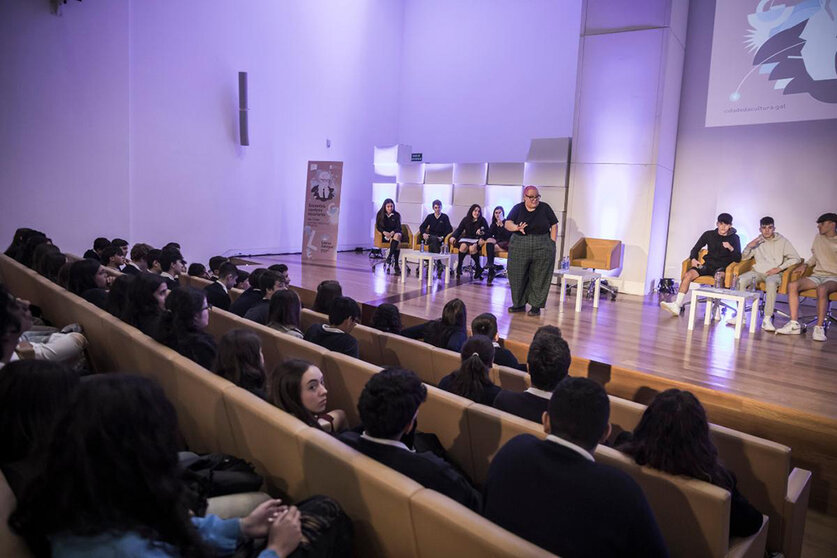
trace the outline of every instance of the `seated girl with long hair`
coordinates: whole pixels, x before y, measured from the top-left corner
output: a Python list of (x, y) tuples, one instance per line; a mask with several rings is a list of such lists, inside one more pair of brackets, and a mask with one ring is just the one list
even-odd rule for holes
[(300, 329), (300, 319), (301, 303), (299, 297), (295, 291), (288, 289), (276, 291), (271, 297), (269, 306), (267, 326), (280, 332), (302, 339), (304, 335)]
[(263, 399), (267, 399), (265, 388), (265, 379), (264, 358), (259, 337), (252, 331), (241, 328), (237, 328), (229, 331), (222, 336), (218, 345), (218, 352), (214, 372), (242, 388)]
[(337, 433), (347, 428), (347, 420), (344, 410), (327, 411), (327, 390), (325, 386), (323, 375), (319, 368), (303, 360), (297, 359), (288, 359), (277, 365), (271, 375), (269, 400), (275, 405), (309, 425), (331, 433)]
[(459, 369), (452, 372), (440, 380), (439, 388), (467, 398), (477, 403), (491, 406), (501, 389), (490, 380), (489, 372), (492, 365), (495, 351), (492, 341), (487, 337), (480, 335), (476, 335), (469, 338), (463, 345), (461, 351), (461, 365)]
[(67, 287), (69, 291), (77, 295), (94, 304), (100, 308), (104, 309), (107, 299), (108, 274), (98, 261), (90, 259), (85, 259), (71, 263), (69, 269), (69, 274)]
[(440, 319), (403, 329), (401, 334), (406, 337), (414, 339), (422, 339), (427, 343), (437, 347), (459, 352), (467, 338), (467, 314), (464, 302), (458, 298), (448, 301), (445, 305)]
[(129, 287), (126, 299), (126, 303), (121, 317), (124, 322), (135, 327), (147, 335), (153, 336), (157, 330), (159, 322), (164, 311), (166, 299), (169, 293), (168, 285), (163, 278), (158, 275), (150, 273), (137, 273)]
[(155, 339), (209, 370), (213, 367), (217, 352), (216, 344), (213, 338), (204, 331), (208, 324), (210, 307), (207, 303), (204, 291), (199, 290), (189, 287), (181, 287), (173, 290), (166, 299), (166, 312), (162, 315)]

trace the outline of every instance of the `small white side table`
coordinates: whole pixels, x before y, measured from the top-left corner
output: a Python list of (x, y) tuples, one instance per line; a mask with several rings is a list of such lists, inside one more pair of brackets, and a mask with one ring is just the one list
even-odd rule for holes
[[(689, 330), (693, 331), (697, 305), (699, 296), (705, 298), (707, 303), (712, 299), (723, 301), (730, 301), (736, 304), (738, 321), (735, 326), (735, 338), (740, 339), (745, 315), (745, 301), (753, 299), (753, 309), (750, 315), (749, 333), (755, 333), (758, 327), (757, 316), (761, 291), (744, 291), (704, 286), (701, 286), (690, 290), (691, 295), (688, 325)], [(704, 320), (705, 326), (710, 323), (712, 316), (712, 308), (707, 304)]]
[(568, 269), (556, 269), (553, 274), (561, 277), (560, 287), (561, 291), (560, 298), (560, 302), (564, 303), (566, 292), (566, 285), (568, 280), (575, 281), (577, 287), (575, 311), (580, 312), (582, 304), (582, 294), (584, 281), (594, 281), (594, 292), (593, 307), (598, 309), (600, 294), (601, 274), (583, 268), (571, 267)]
[(399, 258), (401, 269), (401, 280), (403, 283), (406, 279), (406, 261), (418, 263), (418, 271), (417, 275), (420, 282), (424, 276), (424, 262), (428, 262), (428, 278), (432, 275), (436, 260), (442, 263), (444, 269), (444, 285), (448, 285), (450, 276), (449, 269), (454, 254), (449, 254), (435, 253), (423, 251), (402, 249), (400, 252)]

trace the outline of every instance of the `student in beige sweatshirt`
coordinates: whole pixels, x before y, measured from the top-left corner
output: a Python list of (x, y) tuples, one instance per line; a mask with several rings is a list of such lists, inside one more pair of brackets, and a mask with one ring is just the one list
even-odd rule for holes
[(789, 283), (788, 295), (791, 317), (791, 321), (775, 332), (782, 334), (801, 334), (801, 327), (798, 322), (799, 292), (809, 289), (816, 289), (817, 295), (817, 322), (813, 330), (812, 338), (817, 341), (826, 341), (824, 323), (828, 306), (829, 295), (837, 291), (837, 213), (827, 213), (820, 216), (817, 221), (818, 234), (815, 238), (812, 247), (812, 257), (800, 267), (804, 271), (808, 265), (814, 267), (812, 275)]
[[(762, 328), (767, 331), (775, 331), (772, 321), (778, 288), (782, 280), (784, 270), (802, 261), (795, 249), (787, 239), (775, 231), (775, 223), (773, 217), (765, 216), (760, 221), (760, 235), (755, 238), (747, 244), (742, 252), (742, 261), (752, 258), (756, 260), (751, 270), (739, 276), (739, 288), (743, 290), (748, 288), (752, 284), (765, 283), (765, 304)], [(729, 319), (727, 323), (734, 326), (738, 319), (737, 315)]]

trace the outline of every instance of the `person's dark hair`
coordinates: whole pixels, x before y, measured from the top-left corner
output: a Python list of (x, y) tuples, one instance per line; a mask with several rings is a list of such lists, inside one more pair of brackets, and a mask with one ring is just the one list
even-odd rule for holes
[(122, 256), (122, 249), (112, 244), (110, 244), (104, 248), (101, 253), (100, 258), (102, 264), (107, 266), (110, 262), (110, 258), (117, 255)]
[(154, 262), (161, 263), (160, 259), (162, 255), (162, 250), (156, 249), (152, 249), (147, 252), (146, 260), (149, 271), (153, 266)]
[(121, 319), (134, 327), (140, 327), (149, 317), (158, 316), (163, 313), (154, 294), (165, 281), (161, 276), (150, 273), (138, 273), (129, 287), (125, 305)]
[(277, 273), (269, 270), (267, 270), (263, 273), (262, 273), (259, 279), (259, 289), (264, 293), (275, 288), (277, 282), (280, 282), (280, 278)]
[(209, 259), (209, 269), (214, 272), (220, 270), (220, 267), (223, 263), (228, 262), (228, 258), (223, 256), (214, 256)]
[(46, 236), (41, 233), (37, 233), (28, 237), (24, 244), (21, 254), (20, 263), (27, 267), (32, 268), (34, 264), (34, 255), (39, 246), (50, 243), (50, 241)]
[(770, 216), (766, 216), (760, 219), (760, 226), (767, 226), (774, 225), (775, 223), (774, 219)]
[(464, 302), (458, 297), (447, 302), (444, 306), (441, 319), (430, 323), (425, 332), (424, 341), (436, 347), (446, 347), (450, 338), (453, 333), (466, 330), (467, 318), (466, 308)]
[(85, 537), (114, 533), (135, 532), (153, 544), (163, 544), (172, 548), (171, 553), (184, 557), (203, 557), (211, 555), (191, 521), (184, 497), (185, 492), (178, 465), (178, 428), (175, 410), (159, 386), (149, 379), (129, 374), (105, 374), (92, 377), (79, 386), (75, 397), (56, 424), (44, 471), (24, 494), (10, 520), (11, 527), (30, 541), (58, 534)]
[(329, 314), (329, 324), (335, 326), (341, 324), (348, 318), (352, 318), (356, 321), (358, 321), (360, 317), (360, 308), (356, 301), (349, 297), (338, 297), (333, 302)]
[(67, 258), (65, 254), (56, 251), (45, 254), (40, 265), (40, 273), (49, 280), (57, 283), (60, 269), (67, 263)]
[(265, 386), (265, 373), (261, 355), (261, 343), (258, 335), (248, 329), (238, 328), (226, 332), (221, 338), (219, 343), (214, 372), (247, 391), (263, 393)]
[(232, 275), (237, 277), (239, 272), (237, 268), (232, 262), (226, 261), (221, 264), (217, 269), (219, 274), (217, 275), (219, 279)]
[(154, 249), (149, 245), (144, 243), (136, 243), (132, 248), (130, 254), (130, 258), (133, 262), (144, 261), (149, 264), (148, 258), (149, 252)]
[(472, 333), (475, 335), (482, 335), (489, 338), (493, 341), (497, 337), (498, 330), (496, 317), (490, 313), (484, 313), (479, 315), (472, 321), (471, 326)]
[(10, 463), (21, 460), (35, 453), (44, 452), (51, 439), (52, 429), (59, 414), (69, 402), (79, 382), (79, 374), (56, 362), (41, 360), (18, 360), (10, 363), (4, 367), (0, 376), (0, 445), (2, 449), (1, 463)]
[(269, 265), (268, 270), (273, 271), (279, 273), (286, 273), (288, 272), (288, 268), (286, 264), (280, 264), (282, 263), (278, 264)]
[(114, 238), (111, 242), (111, 244), (121, 249), (121, 248), (126, 247), (129, 245), (128, 241), (120, 238)]
[(32, 258), (32, 268), (39, 274), (43, 275), (43, 267), (45, 259), (49, 254), (59, 253), (60, 249), (56, 246), (50, 243), (42, 243), (35, 248)]
[(163, 314), (154, 340), (176, 349), (178, 341), (190, 334), (198, 331), (194, 320), (202, 310), (206, 300), (204, 291), (189, 287), (181, 287), (171, 291), (166, 300), (166, 310)]
[(403, 328), (399, 309), (393, 304), (387, 303), (383, 303), (376, 308), (372, 317), (371, 326), (378, 330), (389, 333), (400, 334)]
[(440, 200), (436, 199), (434, 199), (431, 204), (431, 207), (438, 205), (441, 207), (443, 206), (442, 202)]
[(4, 253), (6, 255), (14, 259), (19, 261), (19, 252), (25, 242), (26, 238), (33, 233), (38, 232), (28, 228), (23, 227), (16, 229), (13, 239), (9, 246)]
[(189, 265), (187, 273), (189, 276), (198, 277), (203, 277), (206, 273), (206, 268), (203, 264), (195, 262)]
[(411, 422), (419, 407), (427, 399), (427, 389), (415, 373), (405, 369), (393, 367), (385, 369), (371, 377), (365, 386), (359, 398), (358, 405), (359, 416), (367, 433), (374, 437), (389, 439), (394, 439), (400, 435)]
[(381, 206), (376, 214), (376, 227), (383, 227), (385, 215), (386, 215), (386, 205), (390, 203), (393, 205), (393, 215), (398, 213), (395, 209), (395, 201), (387, 197), (383, 202)]
[(831, 222), (837, 223), (837, 214), (832, 212), (828, 212), (830, 213), (825, 213), (818, 217), (816, 223), (818, 224), (830, 221)]
[(718, 463), (718, 451), (709, 436), (709, 425), (704, 408), (692, 392), (670, 389), (658, 394), (645, 411), (630, 440), (617, 448), (636, 459), (637, 464), (646, 465), (676, 475), (685, 475), (712, 483), (728, 490), (732, 489), (732, 479), (728, 472)]
[(313, 365), (305, 360), (297, 359), (287, 359), (277, 365), (273, 370), (270, 376), (270, 386), (268, 398), (272, 404), (301, 420), (310, 426), (321, 429), (316, 417), (304, 406), (301, 399), (302, 375)]
[(731, 225), (733, 221), (733, 217), (728, 213), (720, 213), (717, 218), (717, 222), (719, 222), (725, 224)]
[(68, 283), (67, 287), (69, 291), (77, 295), (81, 295), (88, 290), (97, 287), (94, 277), (98, 271), (100, 266), (100, 262), (92, 259), (83, 259), (74, 262), (70, 265), (69, 272)]
[(116, 278), (112, 283), (109, 289), (104, 309), (112, 315), (120, 319), (123, 314), (127, 305), (128, 295), (130, 288), (135, 276), (124, 274)]
[(300, 328), (300, 315), (301, 303), (298, 294), (292, 290), (277, 290), (271, 297), (269, 305), (268, 325), (277, 325)]
[(527, 357), (528, 369), (533, 387), (547, 391), (553, 391), (556, 385), (567, 376), (571, 362), (571, 354), (567, 342), (563, 339), (559, 327), (546, 325), (539, 328), (536, 332), (530, 345)]
[(162, 250), (171, 250), (179, 252), (181, 251), (181, 246), (179, 243), (175, 242), (170, 242), (163, 246)]
[(255, 268), (251, 273), (249, 277), (249, 281), (252, 288), (260, 289), (260, 283), (261, 277), (264, 273), (268, 271), (266, 268)]
[(98, 253), (106, 247), (111, 244), (110, 240), (103, 237), (99, 237), (94, 240), (93, 246), (93, 250)]
[(466, 215), (466, 218), (470, 221), (474, 221), (472, 213), (475, 209), (479, 209), (480, 211), (480, 217), (483, 217), (482, 212), (482, 208), (480, 204), (475, 203), (470, 206)]
[(610, 411), (610, 403), (603, 386), (589, 379), (578, 377), (567, 377), (558, 384), (551, 397), (548, 405), (551, 433), (592, 452), (608, 430)]
[(159, 261), (161, 268), (163, 272), (168, 272), (173, 264), (178, 261), (183, 260), (183, 256), (179, 251), (172, 249), (168, 249), (164, 248), (161, 252), (159, 257)]
[(239, 270), (237, 275), (235, 288), (239, 288), (244, 282), (249, 281), (251, 274), (248, 272), (243, 270)]
[(342, 296), (342, 288), (339, 282), (332, 280), (324, 280), (317, 287), (317, 291), (312, 310), (324, 314), (329, 314), (331, 306), (335, 299)]
[(461, 364), (459, 370), (455, 372), (451, 386), (451, 390), (454, 394), (479, 402), (486, 387), (492, 385), (488, 372), (493, 364), (495, 350), (492, 340), (482, 335), (474, 335), (466, 340), (462, 347), (460, 354), (461, 358)]
[(56, 283), (63, 288), (68, 289), (69, 281), (69, 274), (72, 263), (68, 258), (64, 265), (58, 270), (58, 274), (56, 279)]

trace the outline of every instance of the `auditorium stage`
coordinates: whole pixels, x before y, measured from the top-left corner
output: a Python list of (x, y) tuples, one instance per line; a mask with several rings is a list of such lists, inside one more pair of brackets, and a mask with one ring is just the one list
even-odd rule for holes
[(830, 330), (831, 339), (824, 343), (812, 341), (809, 334), (800, 336), (781, 336), (759, 330), (751, 336), (745, 328), (739, 341), (734, 339), (734, 329), (719, 321), (703, 326), (703, 304), (699, 307), (694, 331), (688, 331), (686, 313), (678, 319), (661, 310), (656, 294), (643, 297), (620, 294), (615, 302), (603, 295), (598, 309), (592, 309), (592, 301), (585, 300), (581, 312), (574, 312), (574, 299), (560, 303), (558, 286), (552, 286), (546, 307), (539, 318), (507, 313), (506, 308), (511, 305), (511, 296), (506, 279), (496, 279), (492, 287), (485, 286), (485, 281), (472, 282), (466, 274), (458, 286), (453, 278), (446, 289), (441, 279), (420, 283), (413, 273), (403, 284), (399, 277), (384, 274), (383, 265), (372, 272), (367, 254), (339, 253), (336, 263), (302, 262), (300, 255), (253, 257), (246, 259), (266, 266), (278, 262), (288, 265), (292, 284), (313, 290), (321, 280), (336, 279), (341, 283), (345, 295), (367, 304), (394, 303), (405, 313), (430, 319), (439, 317), (446, 301), (458, 297), (466, 303), (469, 321), (481, 312), (493, 312), (497, 317), (501, 337), (528, 344), (537, 327), (547, 324), (559, 326), (576, 356), (755, 399), (831, 418), (837, 418), (837, 327)]

